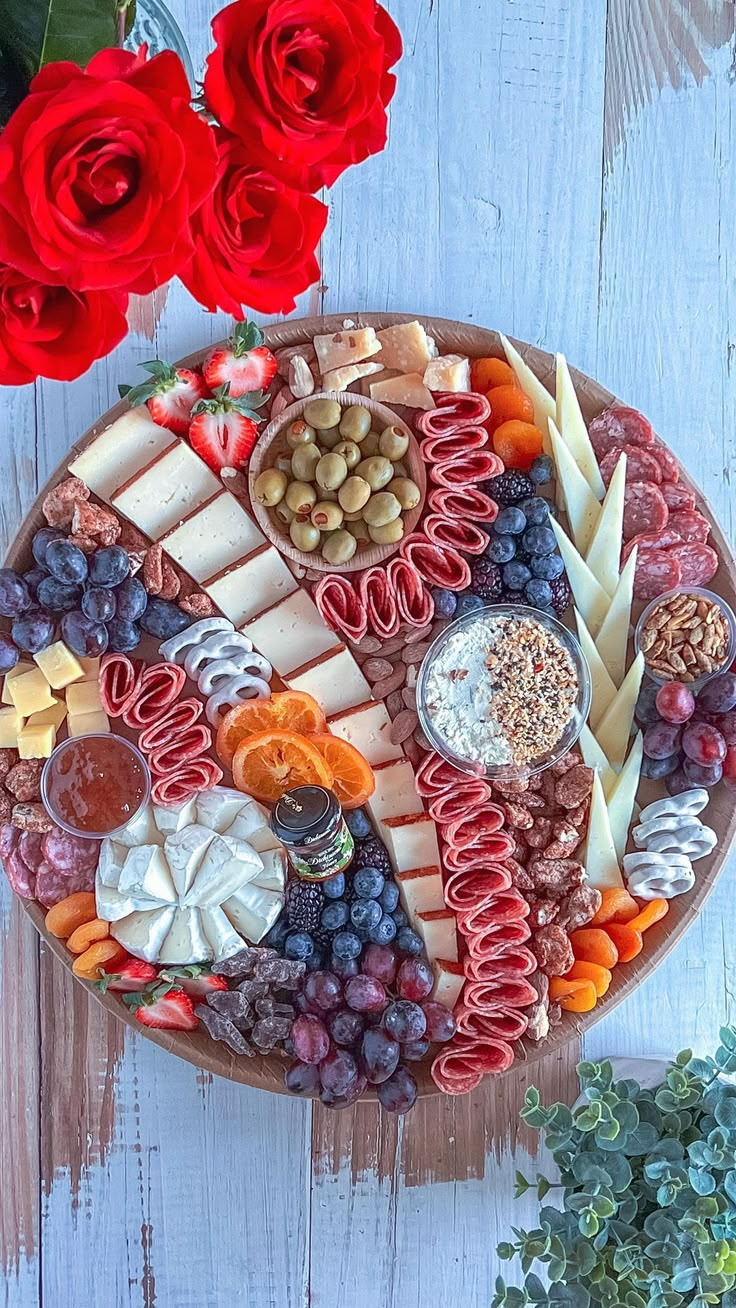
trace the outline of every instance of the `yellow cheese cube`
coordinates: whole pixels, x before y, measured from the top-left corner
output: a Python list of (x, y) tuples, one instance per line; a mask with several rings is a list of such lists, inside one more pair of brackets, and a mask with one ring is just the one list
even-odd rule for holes
[(34, 663), (21, 660), (17, 663), (15, 667), (5, 675), (2, 693), (2, 703), (10, 706), (13, 702), (10, 695), (9, 688), (11, 680), (23, 674), (34, 670)]
[(55, 689), (61, 689), (74, 682), (79, 681), (83, 678), (84, 672), (77, 658), (62, 641), (57, 641), (42, 651), (34, 655), (34, 660), (43, 673), (49, 685)]
[(63, 700), (55, 698), (53, 706), (36, 713), (32, 714), (28, 721), (29, 726), (52, 724), (57, 731), (63, 722), (67, 715), (67, 707)]
[(90, 680), (96, 680), (98, 676), (100, 663), (101, 661), (99, 657), (82, 657), (78, 659), (83, 671), (85, 681)]
[(99, 711), (102, 709), (97, 680), (92, 681), (85, 681), (70, 685), (66, 692), (66, 705), (70, 717)]
[(52, 694), (47, 680), (40, 668), (35, 669), (11, 680), (9, 690), (13, 705), (20, 716), (27, 717), (34, 713), (53, 707), (55, 700)]
[(18, 749), (21, 759), (40, 758), (47, 758), (51, 754), (56, 742), (56, 728), (50, 723), (37, 725), (26, 724), (18, 735)]
[(111, 731), (109, 719), (103, 711), (89, 712), (74, 715), (70, 714), (67, 721), (67, 731), (69, 736), (73, 737), (91, 734), (107, 733)]
[(24, 719), (20, 717), (14, 707), (0, 708), (0, 748), (16, 748), (18, 735), (24, 725)]

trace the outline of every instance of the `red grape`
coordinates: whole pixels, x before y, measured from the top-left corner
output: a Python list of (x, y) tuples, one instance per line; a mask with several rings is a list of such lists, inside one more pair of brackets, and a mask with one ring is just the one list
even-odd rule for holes
[(401, 1056), (404, 1061), (421, 1061), (426, 1055), (430, 1048), (430, 1041), (426, 1037), (401, 1046)]
[(325, 1107), (337, 1109), (337, 1110), (351, 1106), (363, 1095), (367, 1087), (367, 1080), (364, 1074), (359, 1071), (348, 1094), (337, 1096), (330, 1091), (323, 1089), (320, 1094), (320, 1101)]
[(391, 946), (372, 943), (368, 943), (364, 950), (361, 963), (363, 973), (372, 976), (387, 986), (391, 986), (395, 978), (398, 962), (395, 952)]
[(380, 1084), (391, 1076), (398, 1065), (400, 1054), (399, 1043), (384, 1029), (380, 1027), (365, 1031), (361, 1046), (361, 1063), (368, 1081), (374, 1084)]
[(682, 724), (691, 718), (695, 709), (695, 699), (691, 690), (681, 682), (673, 681), (660, 687), (656, 695), (656, 707), (662, 719), (666, 722), (673, 724)]
[(443, 1042), (452, 1038), (456, 1031), (456, 1023), (452, 1012), (442, 1004), (437, 1002), (429, 1002), (422, 1005), (427, 1024), (426, 1029), (426, 1035), (432, 1042)]
[(723, 714), (736, 707), (736, 676), (732, 673), (725, 673), (712, 679), (700, 691), (698, 697), (698, 708), (708, 713)]
[(386, 1029), (392, 1037), (402, 1043), (409, 1043), (422, 1038), (426, 1032), (427, 1019), (419, 1005), (409, 1000), (402, 999), (394, 1002), (387, 1008), (384, 1017), (384, 1022)]
[(296, 1057), (302, 1062), (310, 1064), (320, 1063), (326, 1056), (329, 1051), (330, 1043), (328, 1032), (321, 1019), (311, 1014), (302, 1014), (294, 1020), (291, 1030), (291, 1038)]
[(688, 778), (682, 768), (678, 768), (665, 777), (665, 783), (668, 793), (673, 796), (683, 793), (693, 788), (693, 784)]
[(686, 757), (683, 764), (683, 773), (691, 786), (710, 788), (718, 784), (722, 778), (723, 764), (719, 762), (710, 765), (700, 765)]
[(382, 1106), (388, 1111), (402, 1114), (408, 1112), (413, 1106), (417, 1097), (417, 1085), (415, 1079), (404, 1066), (399, 1066), (390, 1078), (378, 1086), (377, 1095)]
[(730, 746), (727, 750), (723, 765), (723, 779), (725, 784), (731, 789), (736, 788), (736, 746)]
[(309, 1094), (319, 1087), (319, 1071), (316, 1065), (294, 1061), (287, 1070), (284, 1079), (286, 1088), (293, 1094)]
[(658, 722), (648, 726), (644, 734), (643, 748), (646, 755), (651, 758), (658, 759), (668, 758), (677, 752), (680, 747), (682, 735), (682, 729), (679, 725), (663, 722)]
[(736, 745), (736, 710), (730, 710), (720, 715), (716, 715), (713, 720), (713, 723), (723, 736), (726, 742), (727, 746)]
[(365, 975), (360, 975), (350, 978), (347, 982), (345, 988), (345, 1001), (352, 1010), (359, 1012), (377, 1012), (383, 1009), (386, 1003), (386, 993), (383, 985), (375, 978)]
[(726, 753), (726, 742), (718, 729), (707, 723), (699, 722), (688, 724), (684, 729), (682, 737), (682, 747), (687, 757), (695, 763), (706, 767), (723, 761)]
[(342, 1005), (342, 985), (340, 979), (332, 973), (327, 971), (315, 971), (307, 976), (304, 982), (303, 992), (313, 1007), (323, 1012), (327, 1012)]
[(419, 1002), (430, 994), (434, 984), (434, 976), (430, 966), (425, 960), (418, 958), (408, 958), (403, 961), (399, 970), (396, 987), (398, 994), (403, 998)]
[(358, 1068), (355, 1058), (345, 1049), (333, 1047), (319, 1065), (319, 1072), (322, 1088), (337, 1096), (343, 1096), (349, 1093), (358, 1074)]
[(356, 1043), (362, 1035), (365, 1023), (361, 1014), (347, 1009), (342, 1009), (330, 1014), (327, 1020), (328, 1029), (335, 1044), (346, 1047), (350, 1047)]

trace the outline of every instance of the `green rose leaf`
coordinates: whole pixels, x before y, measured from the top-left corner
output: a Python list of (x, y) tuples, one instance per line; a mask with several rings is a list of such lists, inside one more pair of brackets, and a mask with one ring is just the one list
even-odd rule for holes
[(102, 48), (118, 45), (118, 0), (21, 0), (0, 0), (0, 25), (5, 45), (28, 81), (45, 65), (56, 60), (69, 60), (83, 67)]

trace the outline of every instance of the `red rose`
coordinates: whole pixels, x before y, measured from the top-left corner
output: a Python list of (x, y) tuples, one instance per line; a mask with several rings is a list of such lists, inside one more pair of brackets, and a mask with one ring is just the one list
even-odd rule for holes
[(311, 196), (295, 190), (265, 172), (253, 167), (248, 149), (240, 139), (223, 130), (216, 131), (219, 158), (216, 187), (192, 218), (195, 257), (179, 275), (190, 291), (211, 313), (219, 308), (239, 319), (244, 317), (243, 305), (263, 313), (285, 313), (295, 309), (295, 297), (318, 279), (320, 269), (314, 252), (329, 217), (327, 207)]
[(204, 85), (207, 104), (219, 122), (243, 138), (255, 164), (308, 192), (333, 183), (345, 168), (384, 148), (387, 130), (386, 107), (394, 94), (396, 78), (387, 71), (399, 60), (402, 50), (400, 33), (387, 12), (373, 0), (237, 0), (216, 15), (212, 25), (216, 48), (208, 59)]
[(128, 327), (126, 319), (127, 295), (118, 291), (72, 291), (65, 287), (38, 282), (7, 266), (0, 264), (0, 384), (18, 385), (34, 381), (39, 375), (67, 382), (83, 374), (94, 360), (110, 352), (125, 337)]
[(86, 71), (67, 61), (48, 65), (32, 80), (30, 93), (13, 114), (0, 139), (0, 257), (33, 277), (82, 289), (120, 287), (143, 294), (168, 280), (191, 256), (190, 214), (213, 186), (216, 160), (211, 128), (189, 107), (190, 89), (180, 59), (167, 51), (150, 60), (119, 50), (104, 50), (91, 60)]

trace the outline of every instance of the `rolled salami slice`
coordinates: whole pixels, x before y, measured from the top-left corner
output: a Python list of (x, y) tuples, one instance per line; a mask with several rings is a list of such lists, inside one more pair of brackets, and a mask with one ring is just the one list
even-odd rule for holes
[(679, 566), (681, 574), (679, 584), (686, 586), (705, 586), (713, 579), (719, 567), (719, 557), (715, 550), (707, 544), (684, 542), (679, 545), (670, 547), (666, 552)]
[(364, 605), (350, 582), (346, 577), (335, 574), (328, 574), (318, 583), (313, 592), (315, 603), (325, 622), (335, 631), (353, 641), (358, 641), (366, 635), (368, 626), (368, 616)]
[(456, 820), (442, 829), (442, 837), (450, 847), (459, 848), (475, 845), (483, 837), (499, 832), (504, 825), (505, 817), (503, 810), (497, 804), (489, 803), (482, 808)]
[(210, 758), (194, 760), (183, 765), (167, 777), (156, 779), (151, 790), (151, 797), (154, 803), (164, 805), (177, 805), (181, 804), (198, 792), (218, 785), (223, 775), (222, 771)]
[(492, 791), (485, 781), (479, 780), (458, 784), (457, 789), (435, 795), (428, 807), (430, 814), (437, 823), (449, 824), (469, 816), (471, 812), (489, 802)]
[(460, 1039), (456, 1036), (432, 1063), (431, 1074), (439, 1089), (445, 1093), (453, 1095), (468, 1093), (478, 1086), (485, 1075), (502, 1073), (510, 1068), (514, 1060), (514, 1053), (511, 1045), (501, 1039), (491, 1040)]
[(160, 778), (175, 775), (181, 767), (198, 759), (210, 749), (212, 744), (212, 734), (208, 726), (203, 723), (196, 723), (179, 734), (177, 738), (151, 752), (148, 757), (149, 766), (153, 776)]
[(158, 721), (166, 710), (177, 700), (186, 680), (186, 674), (183, 668), (173, 663), (162, 663), (149, 666), (143, 673), (135, 699), (129, 704), (122, 716), (125, 724), (133, 729), (142, 729)]
[(458, 1032), (480, 1040), (493, 1040), (500, 1039), (512, 1043), (523, 1037), (528, 1025), (528, 1017), (521, 1009), (508, 1006), (499, 1006), (492, 1015), (468, 1008), (463, 1002), (455, 1011)]
[(485, 932), (486, 928), (495, 926), (504, 922), (526, 919), (530, 910), (529, 905), (516, 888), (512, 887), (495, 895), (491, 901), (458, 913), (458, 920), (465, 935), (470, 936)]
[(404, 558), (397, 556), (391, 560), (387, 567), (387, 578), (389, 587), (395, 599), (401, 620), (411, 626), (418, 628), (426, 626), (434, 615), (434, 599), (414, 567)]
[(398, 632), (401, 622), (401, 617), (396, 597), (389, 582), (386, 570), (380, 567), (374, 567), (367, 570), (361, 575), (359, 585), (359, 597), (366, 611), (369, 626), (376, 636), (382, 639), (389, 639)]
[(472, 574), (469, 563), (451, 546), (438, 546), (419, 533), (415, 533), (406, 538), (400, 549), (400, 556), (407, 560), (416, 570), (422, 579), (431, 585), (435, 585), (455, 591), (461, 591), (469, 586)]
[(500, 832), (485, 836), (475, 844), (460, 848), (446, 847), (444, 851), (444, 860), (448, 871), (473, 869), (479, 865), (494, 864), (498, 862), (507, 863), (515, 848), (515, 840), (506, 832)]
[(470, 980), (483, 981), (496, 980), (500, 977), (513, 976), (527, 977), (537, 970), (538, 964), (532, 952), (525, 945), (505, 947), (494, 959), (475, 959), (468, 955), (464, 961), (465, 976)]
[(468, 952), (473, 958), (480, 959), (496, 958), (509, 946), (523, 945), (529, 940), (531, 932), (525, 919), (518, 919), (498, 923), (485, 929), (482, 935), (472, 935), (467, 939)]
[(624, 503), (623, 537), (626, 542), (639, 534), (660, 532), (668, 523), (669, 511), (658, 486), (650, 482), (629, 482), (626, 487)]
[(454, 872), (447, 878), (445, 885), (445, 901), (447, 906), (458, 912), (464, 912), (485, 903), (501, 892), (511, 888), (511, 876), (502, 863), (492, 866), (480, 866), (471, 870), (466, 869)]
[(473, 522), (437, 514), (430, 514), (423, 520), (422, 529), (430, 540), (439, 545), (448, 545), (467, 554), (478, 555), (483, 553), (489, 542), (490, 537)]
[(144, 666), (140, 661), (135, 663), (123, 654), (106, 654), (101, 662), (99, 674), (99, 692), (102, 706), (107, 715), (114, 718), (122, 716), (134, 702), (139, 692)]
[(186, 731), (199, 720), (203, 711), (203, 705), (201, 701), (191, 697), (177, 702), (156, 722), (141, 732), (138, 741), (139, 748), (146, 754), (167, 746), (176, 741), (180, 734)]
[(468, 784), (468, 774), (456, 768), (435, 752), (426, 755), (416, 772), (416, 785), (418, 794), (426, 798), (452, 790), (459, 784)]
[(471, 450), (460, 458), (434, 464), (430, 471), (430, 479), (435, 485), (451, 489), (472, 486), (496, 476), (504, 471), (504, 465), (499, 456), (489, 450)]
[(470, 451), (484, 448), (488, 441), (488, 432), (484, 426), (469, 425), (455, 428), (452, 433), (439, 436), (429, 436), (421, 444), (422, 456), (427, 463), (439, 463), (455, 459), (461, 459)]
[(467, 1008), (484, 1013), (493, 1013), (499, 1005), (522, 1008), (536, 1002), (538, 997), (532, 985), (522, 977), (510, 977), (493, 981), (467, 981), (463, 993), (463, 999)]
[(498, 505), (484, 492), (474, 487), (467, 486), (462, 488), (451, 489), (445, 488), (436, 488), (430, 491), (427, 502), (429, 509), (444, 516), (468, 520), (492, 523), (496, 519), (498, 512)]
[(457, 428), (469, 424), (481, 425), (490, 417), (491, 407), (486, 397), (474, 392), (442, 392), (434, 395), (436, 407), (432, 410), (420, 413), (415, 424), (417, 431), (426, 436), (440, 436), (453, 433)]
[(670, 514), (668, 525), (672, 531), (676, 532), (683, 542), (707, 544), (710, 533), (710, 524), (703, 514), (695, 510), (679, 510)]

